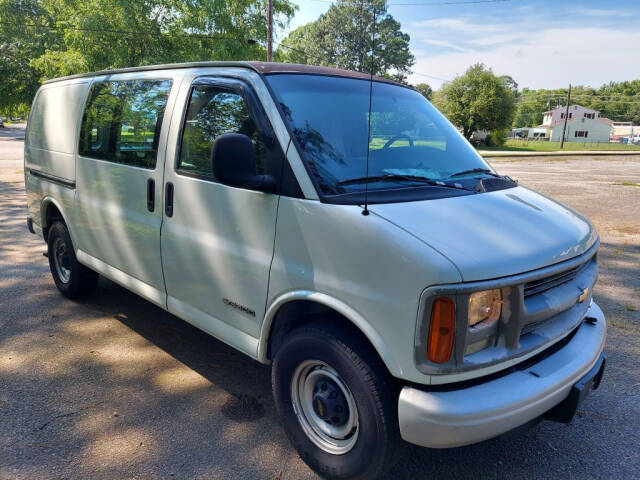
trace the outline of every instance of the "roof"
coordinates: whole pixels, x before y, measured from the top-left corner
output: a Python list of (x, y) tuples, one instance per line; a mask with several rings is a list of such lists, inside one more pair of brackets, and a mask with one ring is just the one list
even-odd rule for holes
[[(320, 75), (346, 77), (351, 78), (367, 80), (371, 80), (371, 75), (367, 73), (315, 65), (286, 63), (264, 62), (257, 62), (253, 61), (248, 63), (256, 70), (264, 74), (290, 73), (299, 74)], [(398, 85), (407, 86), (390, 79), (374, 75), (372, 80)]]
[[(579, 107), (585, 110), (594, 112), (598, 112), (599, 111), (577, 104), (572, 104), (568, 107), (571, 109), (573, 107)], [(567, 108), (566, 105), (564, 106), (558, 106), (552, 109), (548, 110), (542, 113), (545, 114), (550, 113), (559, 109), (565, 110)]]
[[(96, 76), (145, 71), (176, 69), (203, 67), (233, 67), (248, 68), (255, 71), (260, 74), (270, 74), (287, 73), (316, 75), (335, 76), (368, 80), (372, 77), (369, 74), (360, 72), (320, 66), (284, 63), (249, 61), (209, 61), (205, 62), (195, 62), (164, 64), (133, 67), (114, 69), (78, 74), (46, 80), (44, 84), (52, 83), (71, 79), (92, 77)], [(385, 78), (377, 76), (373, 76), (373, 80), (407, 87), (398, 82)]]
[[(574, 122), (581, 121), (581, 123), (597, 123), (611, 127), (611, 124), (605, 121), (601, 121), (601, 118), (592, 119), (580, 117), (578, 118), (567, 119), (567, 124)], [(548, 128), (553, 128), (559, 125), (564, 124), (564, 119), (556, 122), (550, 125), (544, 126)]]

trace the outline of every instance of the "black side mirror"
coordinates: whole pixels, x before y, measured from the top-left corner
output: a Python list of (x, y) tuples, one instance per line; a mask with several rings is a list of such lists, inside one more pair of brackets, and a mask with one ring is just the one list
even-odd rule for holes
[(251, 139), (247, 135), (233, 133), (219, 135), (214, 141), (211, 152), (212, 171), (216, 180), (226, 185), (263, 191), (275, 194), (277, 187), (277, 180), (272, 175), (257, 175), (256, 169), (255, 155)]

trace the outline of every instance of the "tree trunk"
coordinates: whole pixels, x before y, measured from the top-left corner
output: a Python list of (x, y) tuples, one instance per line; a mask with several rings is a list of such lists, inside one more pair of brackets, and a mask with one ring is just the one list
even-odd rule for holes
[(472, 136), (474, 132), (474, 128), (472, 127), (465, 126), (463, 129), (463, 135), (466, 139), (470, 141)]

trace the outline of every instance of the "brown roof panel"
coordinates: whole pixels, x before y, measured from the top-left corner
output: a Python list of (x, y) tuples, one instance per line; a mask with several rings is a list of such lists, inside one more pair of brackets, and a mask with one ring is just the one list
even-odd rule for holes
[[(105, 75), (146, 71), (203, 67), (242, 67), (252, 69), (261, 74), (289, 73), (337, 76), (360, 79), (369, 80), (370, 74), (319, 66), (283, 63), (253, 61), (249, 62), (237, 61), (206, 61), (200, 62), (179, 63), (158, 65), (152, 65), (123, 68), (71, 75), (64, 77), (50, 79), (43, 82), (45, 84), (78, 78), (84, 78)], [(373, 80), (403, 86), (407, 86), (389, 79), (377, 76), (373, 76)]]
[[(348, 70), (312, 65), (302, 64), (284, 63), (268, 62), (252, 61), (247, 63), (249, 63), (254, 69), (263, 74), (275, 74), (282, 73), (305, 74), (316, 75), (335, 76), (367, 80), (370, 80), (370, 74)], [(407, 86), (390, 79), (374, 75), (373, 78), (376, 81), (388, 83), (403, 86)]]

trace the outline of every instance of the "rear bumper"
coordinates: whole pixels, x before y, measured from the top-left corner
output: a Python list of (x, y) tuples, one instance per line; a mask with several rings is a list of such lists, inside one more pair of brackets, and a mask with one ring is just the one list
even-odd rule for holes
[(603, 313), (596, 303), (592, 301), (586, 316), (595, 318), (596, 322), (582, 323), (573, 337), (564, 347), (529, 367), (486, 382), (457, 390), (445, 391), (425, 391), (405, 386), (400, 393), (398, 411), (401, 438), (411, 443), (432, 448), (447, 448), (471, 444), (494, 437), (526, 423), (544, 414), (567, 398), (575, 384), (591, 371), (599, 361), (603, 350), (606, 336), (606, 323)]

